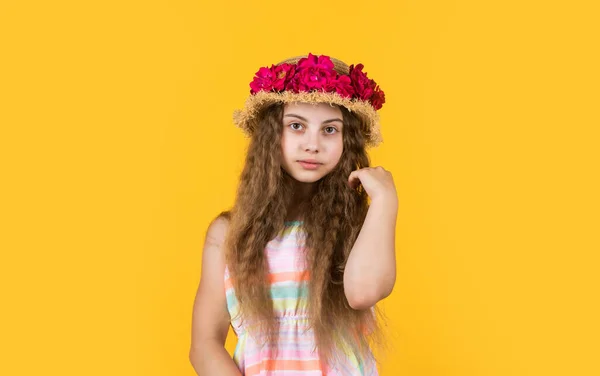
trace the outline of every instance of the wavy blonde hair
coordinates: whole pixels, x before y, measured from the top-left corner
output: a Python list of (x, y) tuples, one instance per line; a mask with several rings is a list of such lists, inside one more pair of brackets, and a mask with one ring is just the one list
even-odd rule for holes
[[(344, 347), (344, 352), (352, 352), (360, 359), (370, 356), (372, 345), (384, 345), (379, 318), (384, 317), (378, 308), (359, 310), (351, 308), (344, 293), (343, 276), (346, 261), (362, 227), (369, 206), (368, 197), (362, 186), (352, 190), (347, 184), (348, 177), (353, 170), (369, 166), (369, 159), (365, 149), (365, 138), (361, 131), (361, 119), (340, 106), (343, 116), (343, 153), (336, 167), (316, 183), (314, 193), (305, 201), (300, 203), (308, 258), (309, 285), (308, 306), (310, 322), (321, 358), (326, 362), (335, 361), (335, 348)], [(283, 128), (283, 102), (266, 107), (252, 120), (254, 131), (251, 138), (234, 205), (232, 210), (221, 214), (229, 219), (229, 229), (226, 240), (226, 260), (243, 320), (257, 323), (255, 327), (264, 342), (276, 350), (278, 324), (274, 313), (268, 280), (269, 268), (264, 250), (267, 244), (283, 229), (289, 207), (294, 199), (294, 180), (282, 167), (281, 136)]]

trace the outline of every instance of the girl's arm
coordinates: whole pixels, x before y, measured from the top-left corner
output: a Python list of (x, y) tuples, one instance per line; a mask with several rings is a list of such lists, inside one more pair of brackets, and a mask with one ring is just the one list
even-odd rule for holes
[(371, 204), (368, 210), (364, 223), (348, 258), (344, 272), (344, 290), (350, 306), (355, 309), (366, 309), (371, 307), (391, 293), (395, 284), (396, 274), (395, 245), (395, 231), (398, 206), (398, 200), (391, 173), (380, 167), (357, 170), (353, 172), (349, 179), (352, 186), (356, 186), (359, 179), (371, 199)]
[(201, 277), (194, 304), (192, 327), (192, 338), (189, 356), (190, 361), (199, 376), (221, 375), (226, 376), (241, 376), (241, 373), (224, 347), (230, 323), (230, 317), (227, 309), (224, 282), (225, 260), (222, 246), (225, 238), (228, 224), (226, 218), (220, 217), (212, 222), (207, 231), (205, 244), (203, 249)]

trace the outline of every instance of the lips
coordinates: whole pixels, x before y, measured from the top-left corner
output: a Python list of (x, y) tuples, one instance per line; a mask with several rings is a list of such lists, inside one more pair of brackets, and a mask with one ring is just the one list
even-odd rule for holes
[(315, 160), (299, 160), (298, 162), (304, 169), (313, 170), (318, 168), (322, 163), (314, 161)]
[(311, 159), (307, 159), (305, 160), (300, 160), (297, 162), (301, 162), (313, 164), (323, 164), (317, 161), (318, 160)]

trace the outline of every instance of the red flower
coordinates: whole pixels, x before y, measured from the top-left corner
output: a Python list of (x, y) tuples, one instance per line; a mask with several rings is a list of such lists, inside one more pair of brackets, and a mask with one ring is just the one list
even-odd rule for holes
[(251, 89), (250, 93), (254, 94), (259, 91), (263, 90), (266, 91), (270, 91), (276, 76), (272, 69), (265, 67), (261, 67), (258, 72), (257, 71), (253, 80), (250, 84)]
[(323, 88), (330, 82), (335, 79), (335, 72), (331, 72), (327, 70), (321, 69), (315, 67), (306, 69), (300, 72), (301, 81), (309, 90), (314, 89), (319, 89)]
[(296, 66), (288, 63), (283, 63), (283, 64), (276, 66), (272, 69), (275, 77), (275, 80), (273, 84), (273, 88), (278, 91), (283, 91), (286, 85), (293, 77), (296, 71)]
[(334, 65), (330, 58), (326, 55), (316, 56), (309, 53), (307, 57), (300, 59), (297, 64), (299, 70), (314, 68), (321, 70), (328, 71), (331, 73), (335, 73), (334, 69)]
[(312, 67), (306, 67), (303, 69), (297, 69), (293, 78), (286, 85), (286, 90), (291, 90), (295, 92), (304, 91), (319, 90), (329, 86), (336, 78), (336, 72), (323, 69), (314, 66)]
[(371, 103), (373, 106), (375, 110), (379, 110), (385, 102), (385, 93), (377, 86), (371, 98)]
[(289, 80), (285, 85), (285, 90), (287, 91), (291, 91), (297, 93), (301, 90), (300, 87), (300, 83), (298, 78), (298, 74), (296, 72), (296, 75)]
[(334, 65), (330, 58), (324, 55), (316, 56), (311, 53), (309, 53), (307, 57), (300, 59), (297, 64), (296, 75), (292, 81), (286, 87), (286, 89), (291, 88), (295, 91), (307, 91), (323, 89), (336, 79), (337, 73), (334, 69)]
[(332, 80), (326, 85), (325, 89), (327, 92), (331, 92), (335, 91), (343, 97), (351, 98), (355, 91), (350, 78), (348, 75), (339, 75), (336, 80)]
[(373, 94), (376, 85), (374, 81), (369, 79), (366, 74), (362, 70), (364, 66), (363, 64), (357, 64), (356, 66), (352, 65), (349, 68), (349, 75), (351, 79), (356, 92), (357, 97), (363, 100), (369, 100)]
[(272, 65), (270, 68), (266, 67), (262, 67), (255, 75), (254, 79), (250, 84), (251, 90), (251, 94), (254, 94), (259, 91), (269, 91), (273, 90), (280, 91), (284, 90), (286, 84), (294, 75), (296, 67), (290, 64), (285, 63), (278, 66)]
[(350, 65), (348, 75), (340, 75), (335, 71), (333, 63), (329, 57), (324, 55), (318, 56), (309, 53), (307, 57), (300, 59), (297, 64), (284, 63), (280, 65), (260, 68), (250, 85), (251, 89), (250, 93), (254, 94), (260, 91), (275, 91), (280, 92), (284, 90), (295, 92), (309, 92), (315, 90), (320, 90), (326, 92), (335, 92), (344, 98), (354, 98), (369, 101), (376, 110), (380, 109), (385, 102), (385, 95), (374, 80), (368, 78), (367, 74), (362, 71), (364, 64)]

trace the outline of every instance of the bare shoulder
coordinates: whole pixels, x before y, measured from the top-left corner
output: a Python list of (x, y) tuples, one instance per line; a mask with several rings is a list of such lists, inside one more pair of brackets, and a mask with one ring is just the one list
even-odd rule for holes
[(209, 225), (206, 232), (206, 237), (205, 242), (206, 246), (220, 248), (223, 246), (225, 239), (227, 235), (227, 231), (229, 226), (229, 216), (227, 212), (224, 212), (217, 216)]

